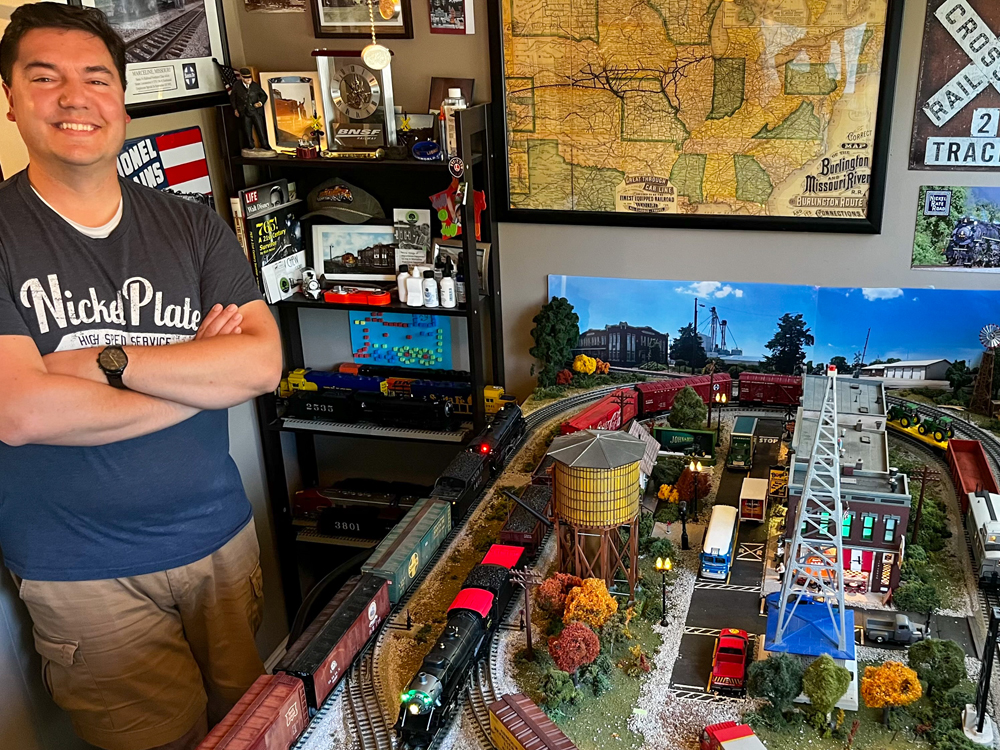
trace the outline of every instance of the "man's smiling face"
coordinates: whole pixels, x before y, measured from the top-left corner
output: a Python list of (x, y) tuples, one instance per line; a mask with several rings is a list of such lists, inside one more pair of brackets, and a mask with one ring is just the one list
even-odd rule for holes
[(125, 112), (123, 83), (119, 78), (112, 56), (102, 40), (86, 31), (48, 28), (32, 29), (20, 40), (10, 86), (4, 85), (9, 107), (8, 118), (16, 123), (33, 162), (46, 162), (53, 166), (86, 167), (114, 163), (124, 141), (126, 125), (129, 119)]

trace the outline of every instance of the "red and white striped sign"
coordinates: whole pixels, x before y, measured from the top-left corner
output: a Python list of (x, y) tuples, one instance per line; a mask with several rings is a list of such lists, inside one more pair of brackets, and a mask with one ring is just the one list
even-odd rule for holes
[(121, 176), (152, 188), (180, 193), (208, 195), (212, 193), (202, 136), (199, 126), (130, 140), (126, 141), (118, 157), (118, 171)]

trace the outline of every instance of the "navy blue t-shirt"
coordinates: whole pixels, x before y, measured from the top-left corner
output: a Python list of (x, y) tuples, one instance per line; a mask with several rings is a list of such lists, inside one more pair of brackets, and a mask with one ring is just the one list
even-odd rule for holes
[[(7, 567), (22, 578), (37, 580), (88, 580), (132, 576), (181, 566), (215, 552), (251, 519), (251, 508), (229, 450), (227, 411), (204, 411), (183, 422), (147, 436), (94, 447), (28, 445), (15, 447), (0, 443), (0, 545)], [(25, 171), (0, 184), (0, 335), (30, 335), (41, 353), (115, 344), (166, 345), (192, 339), (203, 315), (216, 303), (241, 305), (260, 298), (248, 264), (231, 230), (211, 209), (120, 179), (123, 197), (122, 221), (106, 239), (91, 239), (72, 227), (34, 194)]]

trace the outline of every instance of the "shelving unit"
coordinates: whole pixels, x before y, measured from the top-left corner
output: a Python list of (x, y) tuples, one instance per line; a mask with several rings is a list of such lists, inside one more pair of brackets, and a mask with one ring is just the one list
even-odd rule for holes
[[(347, 546), (340, 537), (325, 538), (314, 529), (305, 530), (293, 524), (281, 433), (293, 433), (303, 488), (319, 486), (316, 440), (335, 435), (366, 439), (452, 444), (458, 449), (471, 434), (485, 424), (484, 387), (489, 384), (504, 386), (499, 248), (489, 156), (492, 152), (489, 105), (478, 105), (456, 113), (461, 156), (470, 185), (461, 217), (467, 300), (474, 301), (454, 309), (434, 308), (432, 314), (465, 319), (473, 395), (471, 422), (456, 432), (438, 432), (280, 418), (275, 395), (265, 395), (256, 400), (259, 430), (288, 618), (291, 623), (302, 599), (297, 544), (308, 542)], [(229, 106), (217, 107), (220, 147), (224, 157), (227, 194), (233, 196), (246, 187), (284, 177), (295, 181), (299, 196), (305, 198), (314, 186), (337, 175), (378, 199), (390, 224), (393, 208), (427, 207), (429, 196), (447, 188), (452, 178), (446, 161), (339, 159), (301, 159), (284, 155), (262, 159), (241, 156), (240, 127)], [(305, 367), (300, 314), (303, 309), (374, 311), (423, 314), (431, 310), (409, 307), (396, 301), (389, 305), (331, 304), (297, 295), (275, 305), (282, 339), (286, 369)], [(485, 273), (489, 295), (481, 293), (477, 261), (472, 189), (484, 191), (487, 205), (480, 217), (481, 241), (491, 244)], [(432, 236), (440, 236), (440, 225), (432, 209)], [(305, 242), (312, 240), (308, 232), (303, 232)]]

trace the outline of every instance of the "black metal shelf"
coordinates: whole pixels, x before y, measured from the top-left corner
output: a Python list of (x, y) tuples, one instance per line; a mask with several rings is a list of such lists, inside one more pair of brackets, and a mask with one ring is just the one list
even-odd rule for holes
[[(278, 416), (276, 398), (269, 394), (256, 400), (258, 423), (288, 621), (292, 623), (302, 598), (299, 565), (304, 539), (293, 523), (282, 439), (293, 436), (302, 487), (319, 486), (316, 435), (431, 444), (459, 449), (470, 432), (483, 428), (486, 419), (484, 393), (485, 385), (504, 386), (504, 371), (499, 248), (493, 189), (489, 105), (478, 105), (456, 113), (459, 151), (471, 189), (484, 191), (487, 205), (479, 220), (483, 241), (492, 243), (482, 280), (477, 265), (474, 200), (467, 200), (461, 209), (463, 260), (467, 297), (476, 303), (454, 308), (413, 308), (395, 301), (389, 305), (342, 304), (308, 299), (298, 294), (273, 306), (278, 318), (287, 369), (305, 367), (300, 320), (301, 309), (377, 311), (448, 316), (465, 321), (473, 396), (471, 426), (466, 432), (442, 433), (353, 425), (285, 420)], [(390, 217), (392, 208), (427, 204), (429, 195), (444, 189), (451, 177), (446, 161), (339, 159), (301, 159), (288, 155), (262, 159), (241, 156), (241, 128), (228, 104), (217, 107), (219, 143), (225, 166), (226, 193), (231, 196), (257, 182), (286, 176), (296, 181), (301, 196), (331, 175), (344, 172), (353, 185), (372, 194)], [(310, 543), (336, 544), (312, 531), (304, 533)]]

